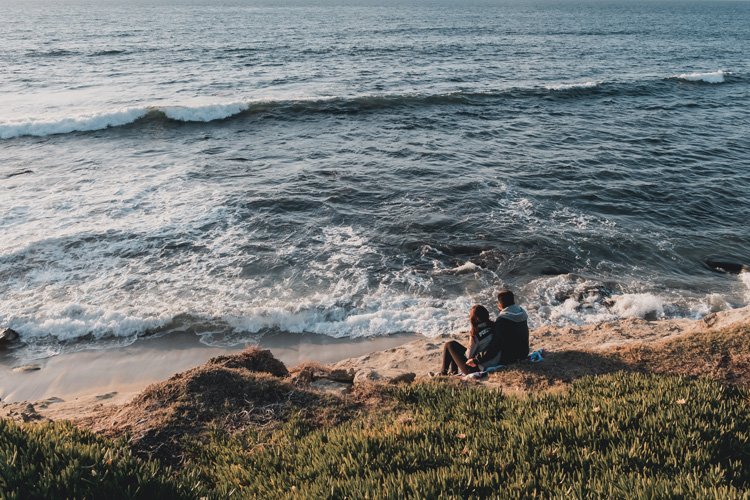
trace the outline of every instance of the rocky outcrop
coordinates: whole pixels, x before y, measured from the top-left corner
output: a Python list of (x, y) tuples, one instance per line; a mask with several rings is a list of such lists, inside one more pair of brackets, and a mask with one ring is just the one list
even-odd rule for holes
[(0, 330), (0, 349), (5, 348), (14, 343), (18, 341), (20, 337), (18, 333), (14, 330), (9, 328), (4, 329)]
[(710, 269), (719, 272), (734, 274), (739, 274), (743, 272), (750, 272), (750, 266), (736, 262), (733, 262), (729, 260), (719, 259), (709, 257), (709, 258), (704, 259), (704, 264)]

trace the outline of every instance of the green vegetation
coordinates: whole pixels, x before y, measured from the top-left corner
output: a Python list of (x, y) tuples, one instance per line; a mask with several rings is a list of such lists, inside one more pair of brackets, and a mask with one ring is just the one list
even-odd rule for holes
[(189, 498), (194, 495), (185, 484), (189, 484), (189, 473), (185, 473), (179, 480), (174, 477), (170, 469), (160, 467), (158, 463), (145, 461), (135, 457), (124, 440), (114, 441), (103, 439), (89, 432), (81, 431), (68, 423), (18, 425), (6, 420), (0, 420), (0, 499), (63, 498)]
[(409, 497), (466, 496), (715, 497), (750, 497), (750, 407), (747, 391), (705, 379), (622, 373), (579, 379), (567, 392), (534, 394), (528, 397), (508, 397), (491, 390), (436, 383), (383, 387), (376, 392), (377, 402), (341, 424), (320, 425), (302, 412), (277, 426), (255, 426), (233, 435), (216, 428), (197, 438), (185, 438), (183, 465), (176, 471), (133, 456), (124, 441), (111, 442), (63, 425), (0, 425), (0, 493), (9, 496), (35, 496), (120, 497), (143, 495), (228, 497)]

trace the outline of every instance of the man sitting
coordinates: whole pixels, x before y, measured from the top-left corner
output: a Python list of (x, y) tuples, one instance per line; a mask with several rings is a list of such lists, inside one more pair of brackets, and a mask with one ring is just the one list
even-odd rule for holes
[(500, 351), (498, 363), (503, 366), (527, 358), (529, 354), (529, 331), (527, 321), (528, 317), (526, 311), (515, 303), (513, 292), (507, 289), (502, 289), (497, 295), (499, 314), (493, 326), (493, 333), (490, 343), (482, 350), (475, 353), (474, 357), (466, 361), (466, 365), (473, 368), (477, 368), (477, 360), (485, 359), (492, 353)]
[(497, 295), (497, 304), (500, 312), (495, 322), (495, 334), (499, 340), (501, 352), (500, 363), (504, 365), (525, 359), (529, 354), (529, 340), (528, 315), (524, 309), (515, 304), (514, 294), (509, 289), (501, 289)]

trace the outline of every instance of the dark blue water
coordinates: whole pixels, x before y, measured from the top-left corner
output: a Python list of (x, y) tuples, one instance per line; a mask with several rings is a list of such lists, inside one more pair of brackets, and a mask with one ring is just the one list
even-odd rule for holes
[(471, 303), (493, 304), (493, 291), (504, 285), (515, 289), (536, 325), (590, 322), (613, 318), (692, 316), (747, 304), (750, 294), (749, 274), (727, 275), (708, 270), (703, 259), (712, 256), (748, 263), (750, 243), (750, 2), (417, 2), (370, 5), (363, 3), (290, 3), (280, 6), (248, 2), (166, 2), (123, 5), (103, 2), (42, 2), (19, 5), (1, 0), (0, 93), (0, 323), (20, 331), (29, 352), (44, 355), (69, 347), (122, 344), (154, 332), (180, 330), (216, 344), (246, 341), (270, 331), (312, 332), (335, 336), (365, 336), (415, 332), (431, 335), (463, 327)]

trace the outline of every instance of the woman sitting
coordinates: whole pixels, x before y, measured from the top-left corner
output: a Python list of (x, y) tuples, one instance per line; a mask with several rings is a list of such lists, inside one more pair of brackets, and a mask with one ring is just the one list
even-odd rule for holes
[(456, 341), (449, 341), (444, 346), (442, 367), (439, 375), (459, 374), (459, 372), (465, 375), (482, 370), (487, 366), (492, 366), (498, 364), (501, 356), (498, 339), (494, 333), (494, 323), (490, 320), (488, 310), (480, 305), (473, 305), (470, 311), (469, 318), (470, 322), (469, 343), (468, 349)]

